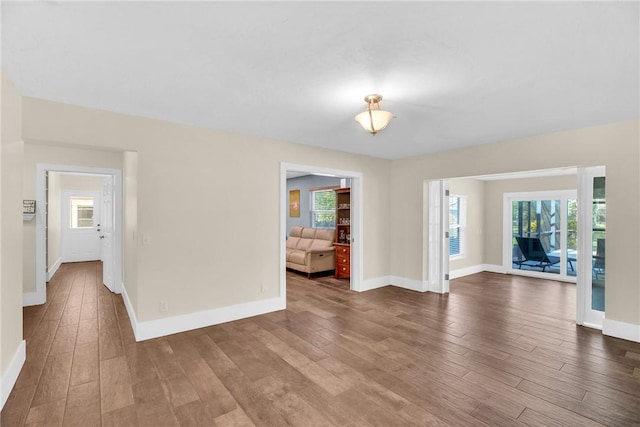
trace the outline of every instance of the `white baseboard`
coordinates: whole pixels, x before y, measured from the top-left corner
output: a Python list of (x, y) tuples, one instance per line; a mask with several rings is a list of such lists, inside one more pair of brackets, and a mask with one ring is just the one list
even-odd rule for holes
[(392, 286), (420, 292), (425, 292), (429, 290), (427, 282), (424, 282), (420, 280), (410, 279), (398, 276), (388, 275), (390, 276), (383, 276), (371, 279), (364, 280), (360, 289), (354, 291), (363, 292), (387, 286)]
[(18, 346), (6, 370), (0, 378), (0, 411), (3, 408), (15, 384), (26, 359), (26, 341), (22, 340)]
[(604, 335), (606, 335), (631, 341), (640, 342), (640, 325), (636, 325), (618, 321), (612, 320), (605, 318), (603, 322), (603, 326), (602, 330)]
[(46, 301), (46, 292), (43, 296), (37, 292), (30, 292), (26, 293), (23, 293), (23, 307), (27, 306), (40, 305), (44, 304)]
[(138, 323), (136, 314), (134, 310), (130, 300), (124, 283), (121, 283), (121, 294), (123, 298), (124, 302), (130, 321), (134, 334), (136, 341), (141, 341), (136, 337), (138, 337), (137, 328)]
[(354, 289), (354, 291), (362, 292), (371, 290), (387, 286), (391, 284), (390, 276), (375, 277), (377, 278), (363, 280), (360, 289)]
[(473, 266), (454, 270), (450, 270), (450, 280), (459, 278), (478, 273), (485, 271), (485, 266), (482, 264)]
[(396, 276), (390, 276), (390, 284), (402, 288), (416, 291), (421, 292), (425, 292), (429, 290), (428, 283), (421, 280), (410, 279), (402, 277)]
[(124, 285), (122, 286), (122, 292), (126, 307), (130, 317), (136, 341), (141, 341), (223, 323), (286, 309), (286, 297), (279, 297), (228, 306), (181, 315), (174, 316), (148, 321), (138, 321), (132, 307)]
[(482, 264), (482, 271), (491, 272), (495, 273), (506, 274), (506, 270), (502, 265)]
[(62, 262), (62, 258), (58, 258), (56, 262), (51, 267), (47, 273), (47, 277), (46, 280), (47, 282), (50, 281), (53, 276), (56, 272), (60, 266)]

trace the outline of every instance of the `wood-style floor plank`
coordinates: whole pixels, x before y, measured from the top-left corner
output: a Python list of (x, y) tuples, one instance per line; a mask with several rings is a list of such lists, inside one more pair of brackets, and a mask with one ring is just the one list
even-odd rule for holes
[(532, 425), (628, 426), (640, 424), (640, 344), (603, 336), (600, 332), (575, 326), (575, 285), (546, 280), (482, 273), (451, 281), (450, 295), (424, 294), (388, 286), (364, 293), (350, 292), (347, 281), (324, 276), (308, 279), (303, 275), (287, 272), (287, 310), (136, 343), (124, 302), (101, 285), (101, 262), (63, 264), (47, 286), (48, 303), (23, 309), (24, 336), (27, 342), (27, 361), (0, 416), (1, 426), (48, 425), (73, 426), (347, 426), (519, 426)]

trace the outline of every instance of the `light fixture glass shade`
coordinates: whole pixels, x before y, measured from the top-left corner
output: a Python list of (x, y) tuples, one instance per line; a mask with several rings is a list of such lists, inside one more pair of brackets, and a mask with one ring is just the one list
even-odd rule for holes
[(372, 110), (370, 111), (365, 111), (357, 115), (355, 119), (364, 129), (371, 133), (375, 135), (379, 131), (385, 128), (389, 123), (393, 117), (392, 113), (382, 110)]
[(379, 103), (382, 99), (381, 95), (374, 94), (366, 96), (364, 100), (367, 104), (367, 109), (363, 112), (358, 114), (355, 119), (364, 129), (374, 135), (379, 131), (385, 128), (389, 123), (393, 117), (393, 114), (387, 111), (381, 110)]

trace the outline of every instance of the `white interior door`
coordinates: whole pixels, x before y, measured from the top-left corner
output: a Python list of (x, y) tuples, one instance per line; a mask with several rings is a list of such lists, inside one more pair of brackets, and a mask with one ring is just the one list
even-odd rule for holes
[(101, 246), (97, 226), (101, 220), (101, 214), (102, 196), (100, 192), (84, 191), (63, 191), (61, 235), (62, 251), (61, 257), (63, 262), (77, 262), (101, 260)]
[(606, 274), (605, 255), (606, 227), (605, 166), (598, 167), (586, 167), (578, 169), (578, 201), (579, 235), (577, 301), (577, 324), (602, 330), (605, 314), (605, 282)]
[(99, 237), (101, 244), (101, 249), (103, 265), (103, 283), (111, 292), (115, 292), (115, 284), (114, 263), (115, 257), (114, 234), (114, 189), (113, 176), (106, 176), (103, 180), (101, 219), (99, 230)]
[(429, 225), (428, 264), (428, 274), (429, 290), (434, 292), (443, 293), (449, 293), (449, 191), (449, 183), (445, 180), (435, 180), (429, 182)]

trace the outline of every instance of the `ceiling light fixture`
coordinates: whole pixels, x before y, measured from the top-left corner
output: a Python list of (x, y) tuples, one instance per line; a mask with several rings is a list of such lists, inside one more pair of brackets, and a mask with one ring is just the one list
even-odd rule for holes
[(365, 96), (364, 100), (367, 104), (367, 108), (366, 111), (359, 113), (354, 119), (367, 131), (374, 135), (379, 131), (385, 128), (389, 123), (393, 117), (393, 114), (387, 111), (381, 110), (379, 103), (382, 99), (382, 96), (377, 94), (373, 94)]

